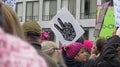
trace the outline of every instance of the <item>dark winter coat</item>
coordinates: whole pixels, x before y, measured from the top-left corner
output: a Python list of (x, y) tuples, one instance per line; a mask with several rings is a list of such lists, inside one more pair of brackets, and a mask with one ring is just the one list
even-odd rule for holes
[(96, 60), (96, 56), (95, 58), (89, 59), (88, 58), (88, 62), (87, 60), (84, 66), (85, 67), (94, 67), (94, 65)]
[(104, 61), (99, 64), (99, 67), (119, 67), (120, 65), (120, 59), (117, 55), (117, 51), (116, 50), (119, 45), (120, 47), (120, 37), (116, 36), (114, 36), (110, 38), (106, 44), (104, 49), (103, 52), (103, 59)]
[(62, 50), (62, 55), (64, 60), (67, 67), (85, 67), (82, 65), (84, 64), (80, 62), (73, 59), (71, 59), (67, 58), (66, 53), (63, 48)]

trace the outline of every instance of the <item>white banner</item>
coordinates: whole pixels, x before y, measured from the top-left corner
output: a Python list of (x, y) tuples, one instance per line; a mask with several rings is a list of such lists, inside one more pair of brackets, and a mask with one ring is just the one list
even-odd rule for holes
[(113, 0), (114, 4), (114, 15), (115, 15), (116, 27), (119, 27), (120, 25), (120, 0)]
[(51, 21), (50, 20), (51, 26), (51, 28), (55, 34), (58, 39), (59, 37), (59, 41), (62, 41), (60, 42), (67, 45), (74, 42), (83, 35), (84, 31), (80, 26), (80, 25), (71, 14), (67, 9), (68, 8), (63, 7), (65, 8), (63, 8), (58, 12), (56, 16), (55, 15)]

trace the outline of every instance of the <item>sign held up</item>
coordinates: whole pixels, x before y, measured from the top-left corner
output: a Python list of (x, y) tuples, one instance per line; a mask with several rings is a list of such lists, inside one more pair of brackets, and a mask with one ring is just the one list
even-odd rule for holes
[(116, 27), (119, 27), (120, 25), (120, 0), (113, 0), (114, 4), (114, 12), (116, 23)]
[(61, 9), (56, 15), (56, 17), (55, 15), (51, 21), (50, 20), (51, 26), (51, 28), (55, 34), (58, 39), (59, 37), (59, 41), (62, 41), (60, 42), (67, 45), (74, 42), (80, 37), (83, 35), (84, 31), (80, 26), (79, 24), (67, 9), (67, 7), (66, 9), (65, 7)]

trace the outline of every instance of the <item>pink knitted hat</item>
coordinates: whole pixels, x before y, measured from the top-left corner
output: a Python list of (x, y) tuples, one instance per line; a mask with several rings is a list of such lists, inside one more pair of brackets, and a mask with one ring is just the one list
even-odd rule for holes
[(50, 39), (50, 32), (41, 32), (41, 44), (44, 40), (45, 41)]
[(73, 58), (74, 58), (83, 46), (81, 43), (76, 42), (74, 43), (73, 43), (65, 47), (66, 51), (67, 57), (72, 59)]
[(43, 58), (39, 55), (37, 53), (34, 48), (27, 43), (14, 36), (12, 36), (3, 32), (1, 28), (0, 31), (0, 67), (47, 67), (47, 66)]
[(94, 44), (93, 41), (88, 40), (84, 40), (84, 44), (85, 48), (87, 48), (88, 51), (91, 51), (93, 44)]

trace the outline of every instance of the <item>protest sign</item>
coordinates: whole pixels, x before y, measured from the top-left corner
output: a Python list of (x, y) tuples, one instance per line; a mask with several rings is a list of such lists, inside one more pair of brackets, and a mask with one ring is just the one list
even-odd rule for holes
[(116, 23), (116, 27), (119, 27), (120, 25), (120, 0), (113, 0), (114, 4), (114, 12)]
[(99, 34), (104, 20), (104, 16), (106, 15), (106, 12), (110, 3), (111, 2), (107, 2), (102, 5), (102, 9), (100, 10), (100, 14), (96, 23), (95, 30), (93, 36), (95, 37), (99, 37)]
[[(101, 29), (101, 30), (99, 34), (99, 38), (106, 38), (107, 39), (111, 37), (113, 32), (114, 31), (116, 26), (115, 25), (115, 21), (114, 12), (114, 8), (110, 6), (109, 6), (106, 12), (106, 16), (105, 14), (104, 19)], [(98, 6), (97, 10), (98, 8), (97, 13), (97, 17), (100, 15), (100, 11), (102, 7), (100, 6)], [(98, 20), (99, 19), (97, 19), (97, 20)]]
[(4, 0), (4, 2), (14, 10), (15, 10), (16, 2), (16, 0)]
[(84, 31), (80, 26), (79, 24), (72, 15), (67, 9), (67, 7), (66, 9), (65, 7), (61, 9), (56, 15), (56, 17), (55, 15), (51, 21), (50, 20), (51, 26), (51, 28), (55, 34), (58, 39), (59, 37), (59, 41), (61, 41), (61, 43), (66, 44), (66, 45), (74, 42), (81, 36), (83, 35)]

